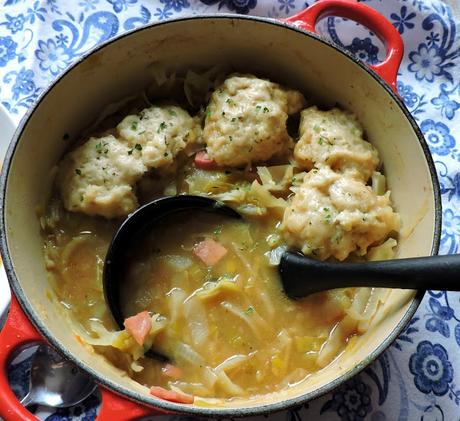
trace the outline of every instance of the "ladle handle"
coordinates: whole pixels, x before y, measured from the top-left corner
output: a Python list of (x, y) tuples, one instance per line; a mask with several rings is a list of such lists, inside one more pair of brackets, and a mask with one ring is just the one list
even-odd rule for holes
[(361, 263), (335, 263), (323, 262), (307, 258), (297, 253), (286, 252), (282, 257), (279, 268), (282, 278), (285, 291), (288, 296), (294, 298), (300, 298), (316, 292), (343, 287), (377, 287), (407, 289), (425, 289), (460, 291), (460, 255), (433, 256)]

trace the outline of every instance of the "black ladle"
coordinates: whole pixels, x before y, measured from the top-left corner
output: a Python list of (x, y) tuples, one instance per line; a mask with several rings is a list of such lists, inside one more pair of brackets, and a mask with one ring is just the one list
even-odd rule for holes
[[(195, 211), (215, 213), (234, 218), (240, 219), (241, 215), (236, 211), (220, 202), (206, 197), (187, 195), (166, 197), (155, 200), (141, 207), (134, 212), (124, 221), (115, 234), (109, 246), (105, 259), (103, 275), (103, 287), (106, 302), (119, 329), (124, 329), (124, 321), (126, 317), (121, 310), (120, 295), (120, 284), (126, 280), (126, 263), (132, 247), (136, 245), (149, 229), (166, 217), (175, 214), (183, 214), (183, 217), (189, 217), (192, 221)], [(168, 357), (156, 351), (150, 350), (145, 355), (158, 360), (169, 361)]]
[(281, 258), (279, 266), (279, 271), (285, 294), (291, 298), (302, 298), (314, 293), (332, 289), (348, 287), (377, 287), (403, 289), (425, 289), (460, 291), (460, 255), (431, 256), (359, 263), (335, 263), (319, 261), (306, 257), (299, 253), (285, 252)]
[[(460, 256), (456, 255), (422, 257), (360, 263), (334, 263), (318, 261), (304, 256), (300, 253), (286, 252), (282, 255), (279, 268), (283, 289), (289, 298), (302, 298), (317, 292), (338, 288), (351, 287), (379, 287), (405, 289), (430, 289), (460, 291)], [(142, 233), (171, 214), (198, 211), (205, 211), (241, 219), (241, 215), (231, 208), (213, 199), (199, 196), (180, 195), (158, 199), (143, 206), (130, 215), (119, 228), (109, 247), (105, 262), (103, 280), (106, 301), (118, 326), (122, 329), (125, 318), (121, 310), (119, 284), (124, 281), (124, 269), (127, 255), (132, 245), (142, 237)], [(169, 360), (163, 355), (150, 351), (146, 355), (158, 359)]]

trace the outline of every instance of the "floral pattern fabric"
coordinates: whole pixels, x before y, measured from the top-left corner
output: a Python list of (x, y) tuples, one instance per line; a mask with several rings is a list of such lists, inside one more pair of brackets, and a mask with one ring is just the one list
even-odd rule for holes
[[(312, 0), (75, 0), (0, 0), (0, 100), (16, 123), (50, 82), (81, 55), (96, 45), (118, 34), (145, 24), (186, 15), (229, 12), (281, 18), (294, 14), (310, 4)], [(459, 420), (460, 412), (460, 293), (429, 291), (415, 316), (394, 343), (378, 360), (352, 379), (327, 395), (313, 401), (304, 406), (272, 416), (281, 420), (368, 420), (373, 421), (396, 420)], [(441, 253), (459, 253), (460, 238), (460, 26), (447, 6), (439, 0), (362, 0), (379, 11), (397, 28), (405, 42), (405, 55), (400, 71), (397, 88), (406, 105), (418, 123), (427, 140), (438, 171), (443, 205)], [(322, 35), (352, 52), (363, 61), (375, 63), (385, 55), (384, 47), (374, 34), (353, 22), (337, 18), (328, 18), (319, 24)], [(94, 420), (99, 403), (98, 396), (94, 395), (76, 408), (51, 412), (43, 408), (35, 408), (40, 418), (54, 421), (73, 420)], [(16, 393), (24, 396), (27, 386), (27, 371), (30, 367), (30, 359), (24, 358), (11, 367), (10, 378)]]

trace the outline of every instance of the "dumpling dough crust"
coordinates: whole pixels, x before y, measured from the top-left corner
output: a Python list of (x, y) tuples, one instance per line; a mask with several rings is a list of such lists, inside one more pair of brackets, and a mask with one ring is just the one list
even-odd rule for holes
[(283, 221), (280, 229), (288, 244), (301, 250), (305, 255), (312, 254), (322, 260), (333, 257), (343, 261), (352, 252), (356, 251), (360, 255), (365, 255), (368, 247), (387, 238), (390, 233), (399, 229), (400, 222), (399, 215), (393, 211), (390, 201), (389, 192), (380, 196), (375, 194), (371, 187), (365, 185), (363, 181), (355, 178), (350, 174), (339, 174), (326, 167), (310, 171), (306, 174), (302, 185), (298, 188), (290, 205), (286, 208)]
[(138, 208), (138, 202), (133, 190), (133, 186), (146, 170), (145, 164), (131, 151), (127, 144), (110, 135), (99, 138), (92, 138), (68, 154), (60, 163), (57, 177), (58, 185), (65, 208), (71, 211), (82, 212), (89, 215), (99, 215), (108, 218), (123, 217)]
[(363, 139), (363, 131), (360, 124), (352, 113), (335, 108), (328, 111), (320, 111), (314, 106), (301, 111), (301, 120), (299, 130), (300, 137), (294, 149), (294, 157), (303, 169), (310, 169), (314, 166), (326, 165), (336, 171), (342, 172), (351, 171), (355, 176), (367, 181), (379, 164), (378, 152), (373, 145)]
[(117, 129), (120, 136), (128, 141), (128, 145), (132, 148), (138, 148), (141, 152), (141, 158), (144, 164), (148, 169), (165, 167), (173, 164), (176, 157), (179, 153), (189, 148), (198, 143), (201, 137), (201, 128), (198, 119), (191, 117), (187, 111), (177, 106), (171, 105), (165, 105), (163, 106), (154, 106), (144, 109), (138, 114), (126, 116), (118, 125)]
[(299, 92), (286, 89), (275, 83), (248, 75), (235, 75), (226, 79), (220, 87), (213, 92), (208, 106), (203, 133), (203, 138), (207, 146), (207, 153), (217, 164), (223, 166), (240, 167), (257, 162), (267, 161), (276, 155), (280, 155), (293, 148), (293, 143), (287, 131), (286, 122), (288, 115), (299, 112), (305, 105), (305, 99)]

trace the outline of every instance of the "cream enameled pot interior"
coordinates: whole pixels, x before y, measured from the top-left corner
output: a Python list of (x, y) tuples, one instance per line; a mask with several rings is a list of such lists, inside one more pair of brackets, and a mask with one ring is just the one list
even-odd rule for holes
[[(10, 164), (5, 197), (5, 218), (7, 243), (16, 279), (12, 279), (13, 288), (29, 314), (47, 337), (101, 380), (134, 398), (169, 408), (181, 408), (148, 396), (148, 390), (115, 370), (111, 365), (76, 341), (59, 308), (50, 298), (43, 260), (42, 241), (36, 209), (47, 202), (50, 193), (53, 168), (70, 144), (62, 138), (77, 139), (80, 131), (91, 123), (104, 106), (143, 89), (149, 82), (149, 66), (156, 62), (164, 63), (177, 70), (208, 67), (227, 62), (240, 71), (252, 71), (302, 91), (320, 103), (331, 106), (336, 103), (356, 113), (366, 130), (368, 138), (379, 150), (396, 209), (401, 215), (403, 224), (399, 253), (400, 257), (429, 255), (436, 247), (438, 222), (435, 217), (435, 197), (429, 165), (415, 131), (394, 99), (374, 77), (348, 57), (316, 38), (268, 21), (221, 16), (180, 20), (154, 26), (126, 35), (91, 54), (66, 73), (42, 98), (22, 128)], [(382, 311), (379, 323), (358, 341), (352, 352), (347, 352), (333, 364), (300, 386), (285, 392), (252, 400), (238, 400), (211, 408), (191, 407), (188, 412), (228, 414), (232, 408), (244, 408), (241, 414), (279, 408), (286, 399), (293, 399), (290, 403), (299, 403), (301, 395), (315, 396), (332, 382), (346, 373), (369, 362), (377, 348), (392, 334), (408, 310), (418, 303), (414, 293), (394, 290)]]

